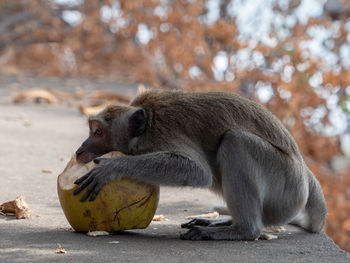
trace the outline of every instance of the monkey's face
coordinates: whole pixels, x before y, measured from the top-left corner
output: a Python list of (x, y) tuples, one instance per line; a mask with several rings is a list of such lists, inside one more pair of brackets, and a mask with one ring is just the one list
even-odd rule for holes
[(91, 161), (96, 158), (113, 150), (111, 146), (111, 138), (106, 126), (98, 120), (89, 120), (90, 134), (88, 138), (87, 138), (76, 152), (78, 162), (86, 163)]
[(129, 154), (131, 147), (130, 142), (133, 141), (135, 145), (135, 138), (137, 139), (145, 132), (147, 124), (147, 115), (145, 110), (138, 108), (115, 106), (110, 106), (102, 112), (89, 120), (90, 134), (88, 138), (87, 138), (76, 152), (78, 162), (87, 163), (98, 157), (111, 151), (119, 151), (125, 154)]

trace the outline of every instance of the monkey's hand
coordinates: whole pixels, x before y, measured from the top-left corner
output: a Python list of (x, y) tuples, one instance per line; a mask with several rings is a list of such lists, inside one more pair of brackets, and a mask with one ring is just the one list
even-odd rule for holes
[(75, 195), (79, 194), (83, 189), (87, 188), (86, 191), (80, 200), (81, 202), (85, 202), (91, 194), (89, 201), (94, 201), (102, 187), (106, 184), (114, 179), (121, 179), (121, 174), (115, 169), (116, 165), (115, 166), (116, 159), (98, 158), (93, 161), (98, 165), (85, 175), (81, 177), (74, 182), (76, 184), (80, 184), (78, 188), (72, 193)]

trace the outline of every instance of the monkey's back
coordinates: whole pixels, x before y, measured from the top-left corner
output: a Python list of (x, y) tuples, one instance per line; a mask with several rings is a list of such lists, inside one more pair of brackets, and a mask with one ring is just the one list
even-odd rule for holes
[(300, 154), (297, 146), (294, 140), (287, 130), (277, 118), (272, 113), (262, 106), (252, 101), (235, 94), (222, 92), (199, 92), (167, 91), (151, 90), (140, 94), (130, 105), (144, 108), (149, 116), (149, 133), (155, 135), (161, 140), (163, 135), (168, 137), (183, 134), (198, 142), (205, 150), (215, 150), (217, 147), (224, 133), (229, 130), (238, 129), (248, 131), (266, 140), (284, 152), (299, 156)]

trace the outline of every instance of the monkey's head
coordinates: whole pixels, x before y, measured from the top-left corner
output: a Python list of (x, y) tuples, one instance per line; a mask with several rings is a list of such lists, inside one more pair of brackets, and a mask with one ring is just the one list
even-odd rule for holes
[(89, 118), (89, 125), (90, 131), (89, 136), (82, 144), (76, 152), (77, 160), (80, 162), (87, 163), (98, 157), (111, 151), (120, 151), (126, 154), (129, 154), (130, 143), (139, 137), (145, 132), (147, 124), (147, 115), (144, 109), (130, 106), (117, 106), (110, 106), (97, 115)]

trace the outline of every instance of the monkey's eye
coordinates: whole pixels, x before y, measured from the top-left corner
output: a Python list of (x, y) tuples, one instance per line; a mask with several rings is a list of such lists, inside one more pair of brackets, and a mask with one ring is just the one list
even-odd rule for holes
[(102, 134), (102, 131), (100, 129), (96, 129), (96, 132), (95, 130), (94, 135), (99, 136), (103, 135)]

